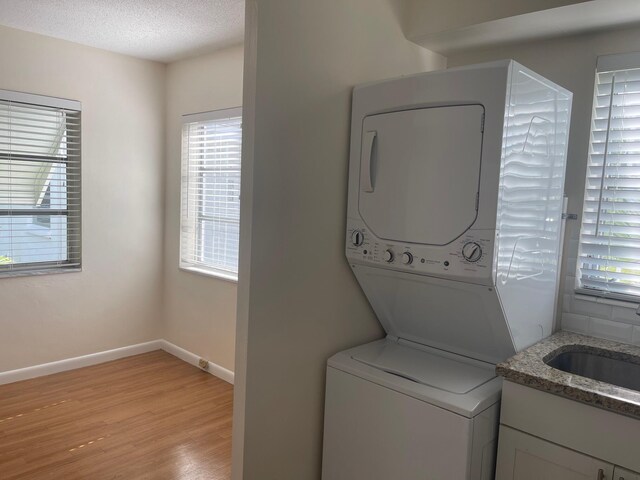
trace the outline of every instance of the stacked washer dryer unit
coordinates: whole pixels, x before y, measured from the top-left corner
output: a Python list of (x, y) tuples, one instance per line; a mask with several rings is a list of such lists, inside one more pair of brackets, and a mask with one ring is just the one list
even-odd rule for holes
[(387, 338), (339, 353), (328, 361), (323, 462), (323, 480), (493, 479), (501, 384), (494, 372), (495, 364), (549, 335), (552, 331), (559, 264), (563, 191), (572, 93), (513, 61), (502, 61), (417, 75), (360, 86), (354, 89), (346, 241), (346, 256), (357, 279), (387, 333)]

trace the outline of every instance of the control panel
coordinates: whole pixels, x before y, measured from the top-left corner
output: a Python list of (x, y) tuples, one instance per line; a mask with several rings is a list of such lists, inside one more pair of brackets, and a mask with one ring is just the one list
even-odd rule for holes
[(349, 261), (414, 273), (486, 284), (492, 284), (492, 264), (495, 230), (470, 230), (456, 240), (447, 245), (442, 246), (407, 244), (383, 240), (376, 237), (363, 222), (349, 222), (347, 230), (346, 255)]

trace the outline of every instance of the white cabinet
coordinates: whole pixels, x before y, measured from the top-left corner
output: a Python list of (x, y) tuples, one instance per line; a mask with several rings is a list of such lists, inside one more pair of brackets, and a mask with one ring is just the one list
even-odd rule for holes
[[(611, 480), (614, 470), (614, 466), (608, 463), (523, 433), (505, 426), (501, 426), (499, 435), (500, 441), (500, 447), (497, 464), (496, 480)], [(638, 477), (629, 477), (634, 480)], [(623, 480), (628, 480), (625, 476)]]
[(503, 384), (496, 475), (497, 480), (640, 480), (640, 420), (581, 403), (556, 395), (505, 380)]
[(629, 470), (624, 469), (620, 467), (616, 466), (614, 470), (613, 480), (640, 480), (640, 472), (633, 472)]

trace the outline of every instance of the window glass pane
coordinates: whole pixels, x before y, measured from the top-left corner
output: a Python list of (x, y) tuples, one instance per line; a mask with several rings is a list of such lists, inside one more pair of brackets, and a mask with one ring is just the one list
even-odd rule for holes
[(30, 156), (51, 156), (64, 157), (65, 143), (64, 137), (66, 129), (66, 118), (64, 112), (54, 108), (40, 107), (12, 102), (0, 102), (0, 128), (2, 132), (0, 143), (0, 153)]
[(0, 95), (0, 274), (76, 266), (80, 264), (80, 112), (3, 100)]
[(592, 120), (591, 145), (588, 162), (577, 271), (578, 287), (583, 293), (622, 298), (637, 297), (640, 292), (640, 68), (597, 73)]
[(65, 215), (50, 215), (50, 226), (43, 232), (42, 227), (34, 223), (34, 216), (6, 216), (0, 217), (0, 256), (4, 259), (3, 264), (19, 264), (39, 262), (58, 262), (67, 259), (67, 219)]
[(183, 130), (183, 146), (182, 165), (183, 173), (181, 223), (181, 266), (188, 268), (193, 267), (232, 276), (237, 274), (238, 264), (240, 204), (241, 122), (240, 108), (222, 113), (214, 112), (213, 119), (186, 123)]

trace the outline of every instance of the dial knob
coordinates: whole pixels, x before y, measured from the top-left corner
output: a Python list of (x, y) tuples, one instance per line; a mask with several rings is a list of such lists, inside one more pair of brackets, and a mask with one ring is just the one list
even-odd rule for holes
[(393, 252), (390, 250), (388, 249), (384, 251), (383, 256), (384, 260), (389, 263), (393, 262), (394, 258)]
[(364, 242), (364, 235), (362, 231), (360, 230), (354, 230), (351, 237), (353, 245), (356, 246), (361, 246)]
[(413, 255), (409, 252), (404, 252), (402, 255), (402, 263), (406, 265), (410, 265), (413, 261)]
[(477, 262), (482, 256), (482, 247), (478, 243), (474, 242), (468, 242), (463, 246), (462, 250), (462, 254), (465, 260), (472, 262)]

